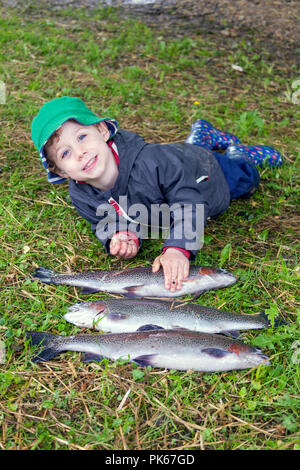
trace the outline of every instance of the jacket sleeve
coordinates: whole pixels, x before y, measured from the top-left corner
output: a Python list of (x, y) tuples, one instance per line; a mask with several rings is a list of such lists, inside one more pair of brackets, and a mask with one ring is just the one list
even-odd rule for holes
[(170, 232), (162, 248), (177, 247), (190, 251), (191, 255), (190, 260), (194, 259), (203, 242), (204, 228), (207, 222), (208, 217), (215, 217), (221, 213), (228, 207), (230, 199), (229, 189), (223, 173), (217, 161), (212, 153), (202, 148), (189, 144), (174, 144), (162, 146), (158, 150), (157, 171), (160, 190), (164, 200), (170, 208)]
[(184, 190), (180, 190), (174, 186), (171, 191), (165, 195), (170, 207), (170, 232), (164, 243), (163, 248), (164, 250), (168, 247), (177, 247), (189, 251), (191, 255), (190, 258), (191, 260), (195, 259), (197, 252), (203, 246), (204, 227), (206, 223), (208, 215), (208, 205), (199, 195), (198, 191), (192, 191), (192, 188), (189, 188), (189, 195), (187, 196)]
[[(118, 213), (118, 211), (114, 204), (110, 204), (104, 200), (99, 205), (97, 200), (86, 192), (78, 190), (80, 191), (70, 191), (70, 195), (71, 201), (80, 216), (81, 216), (91, 224), (91, 229), (97, 238), (103, 245), (106, 252), (109, 253), (110, 242), (112, 237), (115, 233), (128, 231), (128, 221)], [(141, 247), (142, 243), (142, 239), (137, 236), (137, 244)], [(84, 201), (90, 201), (87, 203)]]

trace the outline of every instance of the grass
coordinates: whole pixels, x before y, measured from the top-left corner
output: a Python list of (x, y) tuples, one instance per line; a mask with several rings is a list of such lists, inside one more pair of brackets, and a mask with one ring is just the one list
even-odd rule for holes
[[(0, 369), (0, 448), (5, 449), (150, 449), (154, 450), (235, 449), (250, 450), (299, 449), (299, 300), (297, 286), (299, 271), (297, 232), (299, 227), (297, 173), (299, 133), (296, 126), (300, 110), (285, 94), (298, 75), (292, 66), (281, 67), (254, 39), (250, 45), (237, 39), (230, 51), (216, 36), (208, 40), (195, 32), (191, 37), (172, 40), (163, 31), (157, 32), (136, 21), (119, 21), (113, 9), (95, 10), (92, 15), (84, 10), (60, 11), (50, 15), (31, 3), (23, 13), (14, 9), (1, 11), (0, 79), (6, 84), (6, 103), (1, 105), (0, 145), (1, 213), (0, 279), (1, 287), (0, 341), (5, 346), (6, 358)], [(237, 312), (253, 314), (265, 309), (272, 319), (278, 312), (290, 323), (277, 329), (243, 333), (244, 340), (263, 349), (271, 357), (272, 365), (248, 370), (208, 374), (151, 369), (120, 362), (82, 363), (78, 353), (65, 353), (49, 363), (37, 365), (31, 362), (31, 350), (25, 339), (25, 330), (32, 329), (67, 335), (81, 331), (61, 318), (67, 306), (81, 299), (92, 299), (100, 296), (82, 297), (75, 288), (44, 286), (31, 279), (35, 267), (43, 265), (62, 271), (125, 268), (130, 264), (107, 257), (90, 231), (88, 223), (79, 218), (69, 199), (67, 185), (56, 187), (48, 185), (30, 137), (31, 120), (44, 101), (66, 94), (80, 96), (96, 113), (114, 116), (122, 127), (137, 132), (150, 142), (170, 142), (182, 140), (187, 136), (191, 122), (201, 117), (237, 134), (244, 142), (272, 144), (285, 155), (285, 164), (279, 169), (263, 169), (260, 189), (251, 200), (233, 202), (224, 215), (207, 225), (204, 247), (197, 257), (197, 263), (226, 267), (238, 276), (240, 282), (227, 289), (207, 293), (197, 302)], [(161, 242), (148, 240), (135, 261), (129, 265), (150, 265), (160, 250)], [(231, 63), (243, 67), (244, 73), (232, 70)]]

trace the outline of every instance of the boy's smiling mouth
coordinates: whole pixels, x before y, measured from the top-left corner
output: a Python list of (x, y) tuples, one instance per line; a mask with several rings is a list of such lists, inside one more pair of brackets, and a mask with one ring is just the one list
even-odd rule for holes
[(84, 171), (88, 171), (92, 169), (96, 163), (98, 158), (97, 154), (96, 156), (90, 159), (82, 169)]

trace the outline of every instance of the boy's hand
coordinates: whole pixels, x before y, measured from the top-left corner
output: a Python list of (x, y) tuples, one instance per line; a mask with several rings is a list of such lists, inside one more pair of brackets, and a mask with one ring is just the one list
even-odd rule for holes
[(138, 250), (138, 246), (135, 240), (137, 240), (136, 236), (130, 232), (119, 232), (114, 234), (111, 240), (110, 245), (110, 254), (115, 256), (119, 258), (129, 259), (137, 255)]
[(165, 283), (165, 288), (173, 292), (182, 288), (182, 283), (183, 279), (187, 278), (189, 274), (189, 261), (187, 257), (180, 251), (174, 248), (168, 248), (165, 253), (157, 257), (154, 261), (152, 267), (152, 272), (158, 272), (161, 266), (163, 267)]

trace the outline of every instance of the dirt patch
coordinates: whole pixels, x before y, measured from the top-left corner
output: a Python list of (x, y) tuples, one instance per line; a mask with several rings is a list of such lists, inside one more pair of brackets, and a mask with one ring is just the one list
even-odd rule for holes
[[(139, 14), (143, 15), (154, 22), (182, 23), (189, 28), (192, 25), (199, 27), (204, 23), (210, 23), (218, 29), (228, 30), (229, 35), (231, 28), (238, 29), (252, 29), (257, 30), (259, 34), (269, 36), (284, 41), (290, 41), (295, 44), (299, 43), (300, 36), (299, 21), (299, 1), (277, 0), (229, 0), (159, 0), (154, 3), (142, 6), (140, 5), (126, 5), (127, 10), (131, 10), (132, 14)], [(111, 1), (112, 4), (121, 4), (120, 0)]]
[[(224, 0), (160, 0), (151, 5), (139, 6), (126, 5), (123, 9), (128, 12), (128, 16), (139, 17), (145, 22), (153, 27), (158, 27), (160, 31), (167, 31), (172, 37), (199, 34), (204, 37), (218, 40), (222, 42), (226, 48), (241, 40), (254, 39), (258, 45), (263, 44), (264, 48), (270, 52), (272, 61), (286, 62), (287, 66), (300, 65), (300, 35), (299, 20), (300, 14), (299, 1), (279, 0)], [(110, 0), (116, 4), (121, 2), (118, 0)]]
[(209, 37), (223, 41), (225, 45), (230, 47), (231, 42), (249, 38), (254, 39), (258, 44), (263, 42), (264, 46), (272, 55), (272, 59), (287, 62), (287, 66), (300, 63), (300, 54), (299, 1), (279, 0), (221, 0), (157, 0), (150, 3), (150, 0), (132, 0), (38, 0), (34, 2), (22, 0), (2, 0), (0, 5), (20, 8), (25, 15), (31, 4), (40, 5), (42, 9), (53, 12), (58, 9), (70, 7), (85, 7), (92, 9), (100, 5), (114, 7), (120, 12), (120, 18), (128, 17), (139, 18), (148, 25), (159, 30), (163, 34), (171, 38), (200, 34), (204, 37)]

